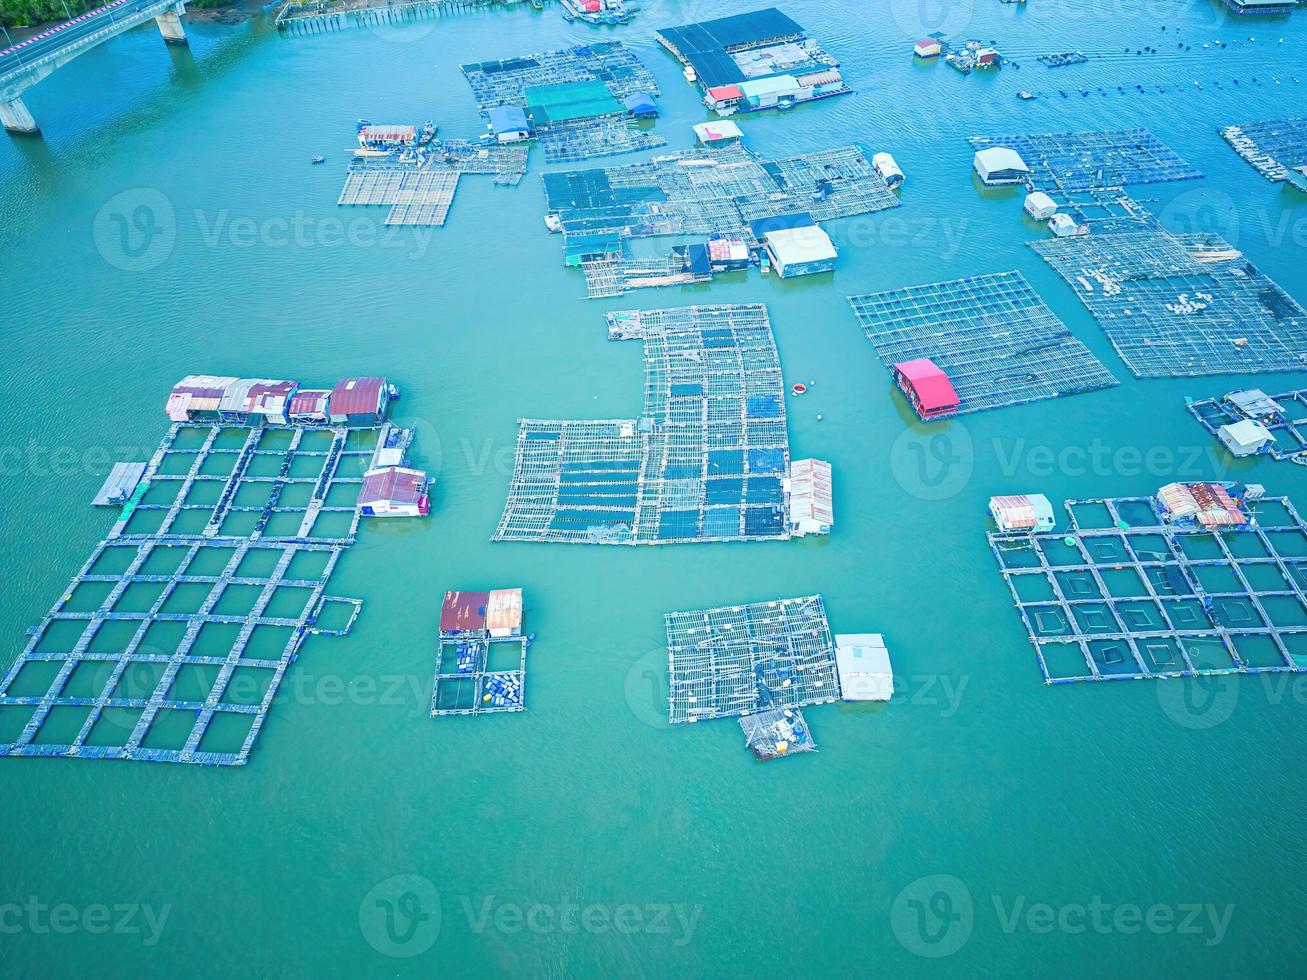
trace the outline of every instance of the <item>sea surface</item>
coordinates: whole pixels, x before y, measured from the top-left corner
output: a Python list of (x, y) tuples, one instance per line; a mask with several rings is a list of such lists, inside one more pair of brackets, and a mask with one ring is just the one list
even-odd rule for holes
[[(784, 282), (752, 275), (592, 303), (543, 224), (542, 154), (516, 190), (466, 177), (444, 228), (389, 234), (382, 210), (336, 207), (356, 120), (439, 123), (442, 136), (474, 136), (483, 127), (457, 65), (612, 37), (634, 46), (662, 86), (660, 131), (679, 149), (707, 115), (653, 30), (751, 8), (752, 2), (650, 0), (632, 24), (615, 30), (568, 24), (552, 9), (479, 10), (408, 25), (287, 38), (264, 17), (233, 26), (191, 23), (189, 49), (167, 49), (151, 26), (111, 40), (26, 93), (45, 139), (0, 139), (0, 549), (0, 643), (10, 659), (114, 519), (88, 505), (112, 460), (144, 459), (164, 434), (167, 389), (189, 372), (294, 378), (313, 385), (351, 374), (385, 374), (404, 391), (395, 416), (418, 429), (417, 461), (439, 474), (430, 520), (365, 524), (328, 591), (366, 600), (352, 636), (307, 642), (245, 768), (230, 769), (63, 760), (0, 759), (0, 972), (7, 976), (434, 976), (496, 972), (536, 976), (1246, 976), (1294, 973), (1304, 958), (1307, 684), (1258, 679), (1046, 686), (984, 537), (989, 496), (1040, 491), (1053, 498), (1148, 494), (1172, 479), (1252, 479), (1307, 506), (1307, 469), (1225, 458), (1184, 410), (1184, 396), (1211, 397), (1240, 386), (1307, 387), (1303, 375), (1136, 381), (1071, 291), (1025, 244), (1047, 233), (1021, 216), (1018, 191), (981, 192), (971, 173), (967, 135), (1145, 126), (1206, 174), (1205, 180), (1134, 188), (1173, 230), (1219, 231), (1301, 301), (1307, 301), (1307, 197), (1263, 179), (1221, 141), (1218, 126), (1303, 113), (1307, 105), (1307, 12), (1273, 21), (1234, 18), (1213, 0), (1032, 0), (1027, 4), (787, 0), (781, 5), (840, 59), (855, 95), (740, 120), (754, 149), (780, 155), (850, 142), (893, 153), (907, 175), (900, 209), (829, 225), (843, 253), (835, 274)], [(507, 491), (518, 417), (631, 418), (641, 407), (641, 350), (605, 340), (605, 310), (731, 302), (768, 304), (785, 375), (810, 391), (789, 401), (792, 453), (834, 463), (836, 527), (829, 539), (648, 548), (489, 543)], [(1107, 391), (976, 414), (929, 430), (913, 423), (846, 303), (847, 295), (1017, 268), (1122, 383)], [(756, 765), (733, 721), (668, 727), (663, 612), (821, 593), (835, 631), (885, 634), (899, 692), (889, 705), (809, 708), (819, 753)], [(445, 589), (522, 586), (531, 632), (526, 714), (432, 720), (427, 713), (439, 601)], [(912, 61), (911, 43), (931, 31), (993, 41), (1021, 66), (973, 76)], [(112, 216), (146, 204), (159, 223), (144, 258), (123, 250)], [(1047, 70), (1036, 56), (1076, 48), (1092, 57), (1085, 66)]]

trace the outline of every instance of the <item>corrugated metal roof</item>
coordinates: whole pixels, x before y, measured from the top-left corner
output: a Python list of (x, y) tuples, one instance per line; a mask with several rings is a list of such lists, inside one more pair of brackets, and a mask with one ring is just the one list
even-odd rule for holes
[(773, 254), (782, 265), (828, 260), (836, 258), (838, 253), (833, 243), (825, 231), (818, 226), (788, 228), (768, 231), (763, 236)]
[(316, 417), (325, 418), (329, 399), (331, 392), (326, 390), (308, 389), (299, 389), (290, 400), (289, 414), (298, 417)]
[(842, 699), (848, 701), (870, 700), (889, 701), (893, 695), (893, 674), (888, 652), (881, 634), (835, 634), (837, 671), (839, 676)]
[(386, 383), (384, 378), (376, 377), (345, 378), (337, 382), (330, 394), (329, 407), (332, 415), (367, 415), (379, 412), (381, 395)]
[(802, 87), (797, 79), (792, 75), (779, 75), (739, 82), (738, 86), (746, 97), (759, 97), (795, 91)]
[(221, 398), (228, 387), (240, 379), (234, 377), (194, 375), (185, 377), (174, 386), (165, 406), (168, 417), (176, 421), (185, 421), (190, 411), (217, 411)]
[(811, 521), (828, 526), (833, 525), (833, 513), (832, 470), (829, 462), (815, 459), (793, 460), (790, 471), (791, 487), (790, 510), (792, 522)]
[(420, 502), (425, 490), (427, 475), (424, 471), (413, 469), (393, 466), (370, 470), (365, 474), (358, 500), (359, 506), (386, 501), (401, 504), (416, 504)]
[(529, 131), (529, 125), (525, 111), (520, 106), (506, 105), (491, 108), (488, 113), (492, 131), (496, 133), (521, 132)]
[(893, 369), (907, 380), (916, 396), (921, 411), (933, 411), (960, 406), (960, 400), (946, 374), (931, 359), (921, 358), (896, 364)]
[(440, 629), (441, 633), (478, 632), (486, 629), (486, 609), (489, 599), (489, 592), (446, 592), (440, 615)]
[(488, 629), (492, 631), (506, 631), (517, 632), (522, 626), (523, 594), (521, 588), (492, 590), (489, 594), (486, 620)]

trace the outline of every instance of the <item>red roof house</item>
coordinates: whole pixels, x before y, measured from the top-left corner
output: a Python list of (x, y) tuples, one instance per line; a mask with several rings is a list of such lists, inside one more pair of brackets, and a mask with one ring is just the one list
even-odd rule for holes
[(916, 411), (924, 421), (953, 413), (960, 407), (960, 400), (945, 372), (929, 359), (923, 358), (895, 364), (893, 369), (896, 382), (908, 397)]
[(480, 633), (487, 629), (487, 607), (489, 603), (490, 593), (485, 591), (477, 592), (466, 592), (452, 591), (445, 594), (440, 617), (440, 634)]
[(344, 378), (333, 387), (329, 400), (330, 420), (338, 423), (371, 424), (379, 422), (384, 418), (388, 397), (386, 380), (380, 377)]
[(743, 92), (738, 85), (731, 84), (709, 88), (706, 93), (711, 101), (717, 103), (743, 99)]
[(388, 517), (403, 516), (426, 516), (429, 512), (428, 479), (424, 471), (398, 466), (390, 466), (367, 471), (365, 475), (357, 504), (364, 516)]

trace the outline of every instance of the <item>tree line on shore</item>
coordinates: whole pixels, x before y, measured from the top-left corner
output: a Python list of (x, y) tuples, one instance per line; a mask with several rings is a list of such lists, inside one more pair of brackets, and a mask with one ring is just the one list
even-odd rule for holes
[[(104, 0), (89, 2), (85, 0), (0, 0), (0, 24), (6, 28), (27, 27), (49, 22), (62, 22), (103, 4)], [(188, 0), (189, 5), (200, 7), (220, 7), (231, 0)], [(4, 39), (0, 37), (0, 46), (6, 46)]]

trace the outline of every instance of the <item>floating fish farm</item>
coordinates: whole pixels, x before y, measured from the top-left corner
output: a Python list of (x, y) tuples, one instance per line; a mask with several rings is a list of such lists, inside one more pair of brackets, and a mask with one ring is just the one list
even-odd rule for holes
[(644, 408), (639, 420), (521, 420), (517, 443), (515, 469), (504, 513), (493, 540), (625, 544), (783, 539), (790, 535), (783, 484), (790, 462), (781, 369), (766, 309), (763, 305), (723, 305), (609, 313), (609, 339), (643, 341), (645, 372)]
[(1220, 438), (1225, 427), (1251, 421), (1259, 425), (1262, 438), (1271, 437), (1263, 452), (1275, 461), (1286, 461), (1307, 465), (1307, 389), (1292, 390), (1282, 394), (1268, 395), (1257, 389), (1229, 393), (1221, 398), (1188, 401), (1187, 408), (1196, 420), (1212, 435)]
[(1090, 59), (1081, 52), (1077, 51), (1051, 53), (1039, 56), (1037, 60), (1049, 68), (1063, 67), (1087, 63)]
[(430, 710), (432, 717), (525, 711), (524, 697), (527, 649), (534, 635), (523, 636), (523, 597), (521, 589), (497, 589), (486, 592), (466, 591), (446, 592), (440, 612), (440, 634)]
[(1078, 191), (1202, 178), (1201, 174), (1145, 129), (1115, 131), (970, 137), (969, 143), (977, 151), (993, 147), (1013, 149), (1031, 169), (1030, 184), (1033, 188), (1047, 190)]
[(1102, 389), (1118, 384), (1112, 374), (1058, 319), (1019, 272), (1014, 271), (850, 297), (848, 302), (886, 367), (923, 358), (933, 361), (948, 377), (960, 401), (958, 414)]
[(438, 140), (414, 151), (377, 158), (363, 156), (352, 161), (337, 203), (342, 206), (384, 206), (390, 208), (384, 223), (389, 226), (439, 226), (444, 224), (456, 194), (460, 177), (465, 174), (492, 174), (497, 186), (515, 186), (526, 172), (528, 150), (525, 146), (489, 144), (452, 140)]
[(900, 200), (881, 179), (861, 148), (853, 146), (769, 160), (736, 143), (678, 152), (614, 168), (556, 172), (544, 174), (549, 223), (563, 234), (567, 265), (623, 256), (627, 238), (691, 234), (721, 234), (752, 238), (751, 221), (785, 214), (808, 213), (817, 221), (870, 213), (897, 206)]
[(1307, 311), (1228, 243), (1214, 235), (1175, 235), (1159, 229), (1038, 241), (1029, 244), (1071, 286), (1102, 327), (1123, 360), (1139, 378), (1307, 370)]
[(460, 66), (482, 114), (490, 117), (493, 110), (509, 106), (524, 110), (529, 133), (541, 144), (548, 162), (565, 162), (655, 148), (666, 144), (666, 140), (637, 122), (657, 114), (653, 99), (660, 91), (651, 73), (622, 42), (602, 42), (568, 49), (543, 52), (504, 60), (467, 64)]
[(797, 709), (778, 708), (741, 717), (738, 722), (745, 736), (746, 744), (759, 761), (767, 761), (798, 753), (817, 751), (817, 747), (801, 711)]
[(811, 596), (689, 612), (673, 612), (665, 615), (670, 675), (669, 720), (677, 724), (836, 701), (840, 696), (834, 643), (821, 596)]
[(771, 109), (785, 110), (802, 103), (852, 92), (842, 77), (839, 63), (795, 22), (775, 7), (657, 31), (656, 40), (682, 63), (687, 81), (700, 87), (705, 105), (722, 115)]
[(1274, 182), (1290, 181), (1303, 189), (1307, 189), (1307, 130), (1307, 118), (1292, 117), (1249, 124), (1226, 126), (1220, 130), (1221, 135), (1239, 155), (1265, 177)]
[[(0, 755), (128, 759), (224, 766), (245, 764), (284, 676), (308, 635), (348, 633), (362, 602), (332, 597), (324, 593), (339, 557), (354, 542), (362, 512), (355, 502), (391, 426), (320, 423), (316, 426), (214, 422), (174, 423), (148, 464), (112, 528), (31, 635), (26, 648), (0, 681), (0, 711), (30, 715), (18, 737), (0, 747)], [(339, 625), (331, 628), (322, 616), (334, 606), (344, 606)]]
[[(1286, 497), (1236, 501), (1209, 485), (1170, 485), (1155, 498), (1139, 497), (1067, 501), (1068, 532), (992, 532), (988, 539), (1025, 625), (1047, 684), (1238, 673), (1296, 672), (1307, 669), (1307, 527)], [(1215, 512), (1224, 525), (1177, 521), (1158, 499), (1184, 499), (1224, 500)]]

